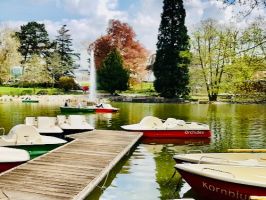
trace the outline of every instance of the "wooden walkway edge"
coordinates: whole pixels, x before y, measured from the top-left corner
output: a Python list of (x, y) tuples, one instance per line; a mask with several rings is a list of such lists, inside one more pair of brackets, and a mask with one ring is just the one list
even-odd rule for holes
[(8, 199), (9, 200), (31, 200), (35, 199), (42, 200), (61, 200), (69, 199), (78, 200), (85, 199), (104, 178), (109, 172), (132, 148), (138, 141), (142, 135), (141, 133), (131, 133), (123, 131), (95, 130), (95, 131), (80, 133), (71, 136), (74, 140), (54, 150), (49, 153), (34, 159), (0, 175), (0, 200)]

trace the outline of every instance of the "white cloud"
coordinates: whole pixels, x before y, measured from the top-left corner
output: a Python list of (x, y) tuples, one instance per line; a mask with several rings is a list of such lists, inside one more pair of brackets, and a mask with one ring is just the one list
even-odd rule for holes
[[(66, 24), (72, 36), (74, 45), (76, 49), (82, 48), (82, 49), (97, 38), (104, 34), (110, 19), (118, 19), (129, 24), (135, 31), (137, 35), (137, 39), (147, 48), (152, 52), (154, 52), (156, 48), (158, 30), (160, 22), (160, 18), (162, 11), (162, 0), (141, 0), (129, 1), (132, 2), (127, 9), (121, 10), (119, 7), (119, 0), (96, 0), (92, 1), (84, 0), (56, 0), (56, 6), (76, 16), (80, 16), (73, 19), (62, 19), (58, 21), (44, 20), (39, 22), (46, 24), (46, 28), (53, 39), (57, 34), (57, 30), (64, 24)], [(184, 0), (184, 5), (186, 9), (186, 22), (189, 32), (191, 32), (196, 24), (200, 23), (201, 20), (209, 18), (213, 18), (222, 23), (236, 20), (239, 26), (245, 26), (247, 19), (238, 22), (239, 19), (232, 17), (236, 14), (232, 11), (237, 7), (226, 7), (216, 0)], [(7, 22), (2, 22), (1, 25), (5, 24), (12, 27), (17, 27), (28, 22), (20, 21), (9, 21)], [(252, 13), (248, 20), (254, 19), (256, 16), (260, 15), (266, 17), (266, 11), (262, 9), (258, 9), (257, 11)], [(44, 0), (48, 2), (53, 0)]]

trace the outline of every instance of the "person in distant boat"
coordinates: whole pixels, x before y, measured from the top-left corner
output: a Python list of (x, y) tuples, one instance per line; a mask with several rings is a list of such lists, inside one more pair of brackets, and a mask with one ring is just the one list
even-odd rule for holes
[(82, 106), (81, 102), (78, 102), (78, 108), (81, 108)]
[(64, 106), (64, 107), (68, 107), (68, 100), (66, 100)]
[(99, 108), (103, 108), (103, 104), (101, 103), (99, 104), (97, 104), (96, 107)]

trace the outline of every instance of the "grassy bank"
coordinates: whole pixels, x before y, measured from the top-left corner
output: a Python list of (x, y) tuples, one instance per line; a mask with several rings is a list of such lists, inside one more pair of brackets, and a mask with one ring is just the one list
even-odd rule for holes
[(58, 89), (54, 88), (24, 88), (6, 87), (0, 87), (0, 93), (1, 97), (3, 95), (17, 96), (26, 95), (33, 95), (44, 94), (51, 95), (58, 94), (62, 93), (62, 91)]

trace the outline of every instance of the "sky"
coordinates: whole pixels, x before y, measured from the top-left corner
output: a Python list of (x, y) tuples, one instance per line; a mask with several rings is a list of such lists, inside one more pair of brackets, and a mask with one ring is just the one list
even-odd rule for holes
[[(134, 30), (137, 36), (137, 40), (141, 43), (151, 52), (156, 52), (157, 35), (160, 22), (160, 17), (162, 10), (163, 0), (0, 0), (0, 6), (1, 10), (0, 19), (0, 26), (15, 28), (18, 30), (21, 25), (31, 21), (36, 21), (40, 23), (44, 23), (52, 40), (57, 34), (58, 29), (65, 23), (72, 36), (73, 42), (75, 49), (85, 49), (89, 44), (102, 35), (104, 35), (110, 19), (118, 19), (129, 24)], [(195, 27), (200, 21), (209, 18), (217, 19), (221, 23), (232, 21), (236, 21), (239, 26), (245, 25), (245, 19), (240, 21), (234, 17), (233, 7), (226, 7), (220, 2), (216, 0), (184, 0), (187, 17), (186, 22), (189, 32), (192, 32)], [(265, 17), (266, 13), (265, 9), (255, 11), (249, 19), (260, 15)]]

